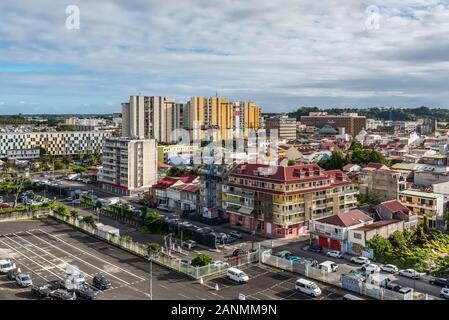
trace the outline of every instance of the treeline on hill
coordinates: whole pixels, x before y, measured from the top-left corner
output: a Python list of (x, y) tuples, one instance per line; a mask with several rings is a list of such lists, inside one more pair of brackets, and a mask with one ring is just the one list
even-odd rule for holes
[(430, 108), (422, 106), (417, 108), (340, 108), (335, 108), (323, 109), (316, 107), (300, 107), (297, 111), (287, 114), (291, 117), (294, 117), (299, 120), (301, 116), (305, 116), (309, 115), (309, 112), (326, 112), (331, 115), (338, 115), (347, 112), (357, 113), (371, 119), (401, 121), (413, 121), (419, 118), (426, 118), (435, 119), (441, 121), (449, 121), (449, 109), (437, 108)]

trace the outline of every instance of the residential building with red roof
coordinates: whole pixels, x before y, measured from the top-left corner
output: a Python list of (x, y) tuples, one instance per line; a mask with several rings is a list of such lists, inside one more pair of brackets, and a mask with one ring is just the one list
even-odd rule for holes
[(400, 220), (404, 221), (404, 227), (410, 229), (415, 228), (418, 224), (418, 215), (404, 205), (398, 200), (394, 199), (394, 200), (385, 201), (375, 206), (374, 205), (374, 209), (378, 215), (380, 219), (385, 220), (389, 220), (393, 219)]
[(397, 231), (402, 232), (404, 229), (404, 220), (391, 219), (389, 220), (382, 220), (369, 224), (352, 229), (348, 231), (348, 253), (358, 255), (362, 255), (362, 253), (367, 247), (367, 242), (375, 236), (378, 235), (384, 238), (387, 238), (395, 232)]
[(291, 166), (271, 166), (260, 164), (245, 164), (234, 165), (228, 176), (228, 183), (223, 186), (223, 195), (222, 204), (228, 215), (231, 225), (238, 226), (244, 229), (253, 230), (262, 235), (281, 238), (297, 236), (308, 232), (308, 225), (311, 220), (350, 210), (354, 208), (356, 204), (355, 196), (358, 192), (347, 175), (339, 170), (326, 171), (316, 164), (298, 164)]
[(311, 221), (310, 226), (311, 244), (318, 245), (323, 248), (326, 248), (343, 252), (348, 252), (348, 230), (367, 225), (373, 223), (373, 219), (359, 210), (355, 209), (342, 213), (337, 214)]

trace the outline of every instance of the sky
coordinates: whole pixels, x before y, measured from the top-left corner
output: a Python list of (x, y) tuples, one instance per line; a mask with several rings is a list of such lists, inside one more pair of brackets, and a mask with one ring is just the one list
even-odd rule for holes
[[(263, 112), (291, 112), (301, 106), (338, 107), (418, 107), (423, 105), (431, 107), (449, 107), (449, 1), (378, 1), (372, 2), (345, 0), (296, 1), (292, 0), (184, 0), (153, 1), (149, 0), (16, 0), (0, 2), (0, 114), (75, 113), (107, 113), (120, 111), (122, 102), (128, 101), (130, 95), (158, 95), (174, 97), (182, 103), (192, 96), (221, 96), (236, 100), (251, 100), (261, 106)], [(68, 5), (76, 5), (79, 10), (79, 29), (73, 28), (72, 11), (65, 12)]]

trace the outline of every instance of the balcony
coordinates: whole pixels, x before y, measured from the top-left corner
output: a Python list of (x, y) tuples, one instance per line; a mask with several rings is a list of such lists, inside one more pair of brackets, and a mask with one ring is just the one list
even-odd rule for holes
[(298, 209), (294, 209), (286, 211), (279, 211), (273, 210), (273, 214), (286, 215), (302, 214), (306, 211), (305, 210), (304, 208), (296, 208)]

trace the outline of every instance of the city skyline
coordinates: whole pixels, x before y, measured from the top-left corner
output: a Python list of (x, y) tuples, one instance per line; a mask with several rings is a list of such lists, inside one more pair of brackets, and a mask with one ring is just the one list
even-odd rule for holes
[[(45, 0), (40, 2), (22, 1), (0, 4), (0, 10), (3, 23), (0, 38), (0, 114), (112, 113), (120, 111), (121, 103), (130, 95), (158, 95), (172, 97), (181, 103), (193, 96), (220, 96), (235, 100), (251, 100), (261, 106), (263, 112), (290, 112), (303, 105), (323, 107), (367, 107), (371, 106), (434, 107), (447, 107), (449, 66), (445, 53), (449, 44), (446, 35), (449, 30), (449, 6), (447, 1), (421, 1), (405, 4), (395, 1), (379, 1), (374, 3), (351, 1), (342, 7), (329, 2), (316, 4), (299, 1), (284, 1), (273, 3), (230, 1), (207, 2), (191, 1), (160, 3), (149, 1), (133, 1), (132, 5), (113, 1), (96, 1), (92, 3)], [(77, 5), (80, 12), (80, 28), (72, 30), (66, 27), (68, 5)]]

